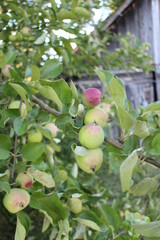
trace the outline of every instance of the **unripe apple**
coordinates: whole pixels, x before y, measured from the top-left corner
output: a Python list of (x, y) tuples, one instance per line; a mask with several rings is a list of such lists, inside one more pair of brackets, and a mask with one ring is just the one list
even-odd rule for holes
[(55, 177), (55, 181), (60, 182), (65, 182), (66, 181), (68, 177), (68, 173), (64, 170), (60, 170), (56, 176)]
[(23, 172), (19, 173), (16, 179), (16, 183), (20, 185), (22, 187), (20, 188), (26, 189), (30, 189), (28, 188), (32, 187), (33, 183), (33, 178), (26, 172)]
[[(8, 108), (11, 109), (19, 109), (20, 105), (20, 101), (16, 100), (18, 101), (15, 101), (11, 102), (11, 103)], [(25, 104), (23, 103), (22, 102), (21, 109), (21, 117), (24, 118), (27, 114), (27, 109)]]
[(80, 213), (82, 210), (82, 201), (80, 199), (76, 198), (71, 198), (70, 201), (70, 205), (69, 203), (71, 211), (76, 214)]
[(16, 213), (24, 209), (25, 208), (26, 208), (30, 201), (30, 196), (26, 190), (21, 189), (17, 188), (12, 188), (14, 189), (11, 189), (9, 193), (6, 194), (3, 200), (3, 203), (6, 209), (11, 213)]
[(85, 90), (82, 95), (82, 100), (83, 104), (87, 106), (88, 107), (92, 107), (96, 106), (100, 103), (101, 93), (97, 88), (89, 88)]
[(36, 142), (40, 143), (42, 140), (42, 135), (40, 131), (33, 131), (33, 130), (29, 132), (28, 135), (28, 142), (33, 143), (31, 142)]
[(51, 133), (53, 138), (56, 137), (57, 133), (58, 133), (58, 129), (55, 124), (51, 123), (49, 123), (45, 125), (45, 128), (49, 130)]
[(97, 171), (101, 166), (103, 161), (103, 153), (101, 149), (97, 148), (98, 149), (92, 149), (88, 150), (88, 154), (84, 156), (82, 156), (76, 155), (76, 160), (79, 167), (84, 171), (88, 173), (93, 173)]
[(30, 37), (31, 33), (31, 29), (28, 27), (23, 27), (25, 28), (21, 29), (21, 34), (22, 32), (23, 36), (28, 37)]
[(103, 102), (100, 104), (100, 108), (101, 108), (105, 111), (107, 112), (105, 113), (109, 113), (111, 111), (110, 107), (111, 109), (111, 105), (108, 103)]
[(16, 36), (16, 40), (19, 41), (21, 41), (23, 38), (22, 34), (19, 32), (17, 32)]
[(13, 67), (11, 65), (7, 64), (2, 70), (3, 77), (4, 76), (9, 78), (10, 77), (11, 77), (9, 70), (9, 69), (13, 69)]
[(85, 124), (94, 123), (98, 124), (99, 125), (103, 128), (106, 126), (107, 122), (107, 115), (105, 111), (103, 109), (99, 108), (92, 108), (94, 109), (89, 109), (86, 113), (84, 120)]
[(85, 125), (80, 129), (79, 134), (79, 140), (82, 145), (83, 146), (90, 149), (94, 149), (97, 148), (103, 143), (104, 139), (104, 133), (102, 128), (100, 127), (102, 126), (97, 125), (94, 123)]
[(9, 40), (12, 42), (16, 41), (16, 36), (11, 34), (10, 36), (9, 34)]

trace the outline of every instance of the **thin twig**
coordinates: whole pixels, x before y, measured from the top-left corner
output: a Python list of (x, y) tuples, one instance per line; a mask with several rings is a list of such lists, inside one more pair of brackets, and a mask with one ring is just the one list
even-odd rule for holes
[(36, 97), (34, 96), (32, 96), (32, 98), (33, 102), (37, 103), (41, 108), (45, 110), (51, 114), (55, 116), (59, 116), (61, 113), (62, 112), (56, 111), (56, 110), (51, 108)]
[(110, 143), (114, 146), (120, 149), (122, 149), (123, 145), (119, 142), (115, 140), (108, 137), (105, 137), (104, 141), (105, 139), (105, 143), (106, 142)]
[(16, 163), (17, 156), (16, 155), (16, 151), (18, 139), (18, 135), (16, 133), (15, 135), (14, 149), (13, 162), (13, 164), (11, 173), (11, 177), (10, 180), (12, 184), (14, 179), (14, 174)]
[[(17, 154), (17, 146), (18, 140), (18, 136), (15, 132), (15, 140), (14, 144), (13, 159), (13, 164), (11, 172), (10, 182), (13, 183), (14, 177), (15, 168), (16, 164)], [(22, 100), (23, 99), (21, 99), (19, 107), (20, 114), (21, 114), (22, 102), (23, 104)]]
[[(115, 140), (107, 137), (105, 137), (104, 141), (110, 143), (114, 146), (122, 150), (123, 146), (122, 144)], [(146, 156), (142, 156), (145, 158), (141, 161), (144, 161), (159, 168), (160, 168), (160, 162), (156, 161), (156, 160), (149, 157), (146, 158)]]

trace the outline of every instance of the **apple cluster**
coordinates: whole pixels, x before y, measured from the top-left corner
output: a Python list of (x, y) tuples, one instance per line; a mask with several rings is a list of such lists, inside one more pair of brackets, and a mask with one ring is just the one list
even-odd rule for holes
[[(16, 180), (16, 184), (20, 186), (22, 188), (12, 188), (9, 192), (5, 194), (3, 201), (3, 203), (6, 209), (11, 213), (16, 213), (22, 210), (27, 207), (30, 201), (30, 194), (26, 191), (31, 188), (33, 184), (33, 179), (31, 175), (27, 172), (20, 172), (17, 177)], [(35, 130), (31, 130), (28, 134), (28, 142), (31, 143), (39, 143), (41, 142), (43, 137), (40, 131)], [(48, 123), (43, 127), (48, 130), (53, 138), (56, 137), (56, 136), (58, 132), (58, 128), (52, 123)], [(20, 101), (15, 101), (10, 104), (9, 108), (12, 109), (18, 109), (20, 104)], [(21, 109), (21, 117), (25, 117), (27, 113), (27, 110), (25, 105), (23, 102)], [(47, 149), (50, 153), (52, 156), (54, 153), (54, 149), (53, 149), (48, 145), (47, 144)]]
[(79, 167), (84, 171), (88, 173), (93, 173), (97, 171), (101, 166), (103, 161), (103, 153), (101, 149), (99, 147), (103, 144), (104, 140), (104, 133), (103, 129), (106, 125), (108, 116), (107, 117), (107, 112), (102, 108), (100, 104), (101, 98), (101, 92), (96, 88), (87, 88), (82, 95), (82, 100), (84, 105), (90, 109), (88, 110), (87, 110), (85, 115), (84, 120), (85, 125), (80, 129), (79, 134), (79, 141), (83, 147), (87, 148), (88, 152), (87, 155), (83, 156), (76, 155), (76, 160)]

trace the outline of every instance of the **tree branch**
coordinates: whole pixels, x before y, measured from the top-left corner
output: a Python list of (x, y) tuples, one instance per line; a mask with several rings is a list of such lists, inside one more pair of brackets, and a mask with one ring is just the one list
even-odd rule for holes
[[(122, 150), (123, 145), (117, 141), (113, 139), (106, 137), (105, 137), (104, 141), (109, 143), (118, 148)], [(159, 162), (154, 159), (147, 157), (144, 161), (159, 168), (160, 168), (160, 162)]]
[(14, 174), (16, 163), (16, 158), (17, 158), (16, 154), (16, 150), (17, 146), (18, 138), (17, 134), (15, 134), (14, 150), (13, 161), (13, 165), (11, 173), (10, 182), (12, 183), (14, 179)]
[(37, 103), (41, 108), (45, 110), (51, 114), (55, 116), (58, 116), (62, 113), (57, 111), (56, 110), (51, 108), (36, 97), (34, 96), (32, 96), (32, 98), (33, 102)]

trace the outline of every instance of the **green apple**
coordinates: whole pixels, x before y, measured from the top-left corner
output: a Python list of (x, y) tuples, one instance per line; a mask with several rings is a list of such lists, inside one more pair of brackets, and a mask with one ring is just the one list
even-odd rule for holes
[(33, 178), (26, 172), (22, 172), (20, 173), (19, 173), (16, 179), (16, 183), (22, 187), (20, 188), (26, 189), (30, 189), (28, 188), (32, 187), (33, 183)]
[[(8, 108), (11, 109), (19, 109), (20, 105), (20, 101), (17, 100), (12, 102), (11, 103)], [(25, 104), (23, 103), (22, 102), (21, 111), (21, 117), (24, 118), (27, 114), (27, 109)]]
[(9, 40), (12, 42), (16, 41), (16, 36), (11, 34), (10, 36), (9, 34)]
[(55, 181), (60, 182), (65, 182), (68, 178), (68, 173), (64, 170), (59, 170), (58, 174), (55, 176)]
[(69, 203), (71, 211), (76, 214), (80, 213), (82, 210), (82, 201), (80, 199), (76, 198), (71, 198), (70, 201), (70, 205)]
[(8, 193), (4, 196), (3, 203), (6, 209), (11, 213), (16, 213), (24, 209), (25, 208), (26, 208), (30, 201), (30, 197), (29, 193), (25, 190), (17, 188), (12, 188), (9, 193)]
[(106, 113), (103, 109), (99, 108), (91, 108), (93, 109), (89, 109), (86, 113), (84, 120), (85, 124), (94, 123), (98, 124), (99, 125), (103, 128), (106, 126), (107, 122), (107, 118), (108, 118)]
[(28, 27), (23, 27), (25, 28), (21, 29), (21, 34), (22, 32), (23, 36), (28, 37), (30, 37), (31, 33), (31, 29)]
[(93, 173), (97, 171), (101, 166), (103, 161), (103, 153), (101, 149), (97, 148), (98, 149), (92, 149), (88, 150), (88, 154), (84, 156), (82, 156), (76, 155), (76, 160), (79, 167), (84, 171), (88, 173)]
[(49, 123), (45, 125), (45, 128), (49, 130), (51, 133), (53, 138), (56, 137), (57, 133), (58, 133), (58, 129), (55, 124), (51, 123)]
[(42, 135), (40, 131), (35, 131), (33, 130), (29, 132), (28, 135), (28, 142), (32, 143), (33, 142), (39, 142), (39, 144), (42, 140)]
[(82, 145), (83, 146), (90, 149), (94, 149), (97, 148), (103, 143), (104, 139), (104, 133), (102, 127), (94, 123), (85, 125), (80, 129), (79, 134), (79, 140)]

